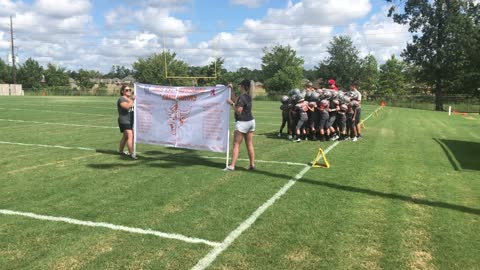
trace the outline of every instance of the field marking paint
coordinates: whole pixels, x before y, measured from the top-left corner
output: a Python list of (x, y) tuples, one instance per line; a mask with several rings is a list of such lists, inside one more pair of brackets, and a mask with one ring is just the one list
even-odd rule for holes
[(78, 160), (94, 156), (100, 155), (100, 153), (94, 153), (96, 154), (92, 154), (78, 157), (70, 158), (70, 159), (53, 162), (37, 165), (33, 166), (25, 167), (7, 172), (7, 174), (14, 174), (18, 172), (21, 172), (38, 168), (43, 167), (60, 164), (64, 164), (66, 162), (74, 160)]
[[(282, 188), (267, 201), (253, 212), (253, 214), (244, 221), (234, 230), (227, 236), (221, 244), (213, 249), (195, 265), (192, 269), (197, 270), (204, 269), (208, 267), (216, 258), (220, 254), (225, 250), (245, 231), (252, 226), (255, 221), (271, 206), (282, 196), (299, 180), (313, 167), (305, 165), (305, 168), (301, 171), (293, 178), (288, 181)], [(337, 140), (336, 142), (328, 147), (324, 152), (326, 154), (339, 144)]]
[(45, 124), (30, 124), (26, 125), (10, 126), (6, 125), (8, 126), (1, 126), (0, 129), (4, 129), (10, 131), (14, 129), (20, 129), (33, 127), (37, 127), (47, 125)]
[(92, 148), (78, 147), (70, 147), (54, 145), (35, 144), (31, 144), (21, 143), (12, 142), (0, 141), (0, 144), (15, 145), (27, 146), (38, 147), (57, 148), (71, 150), (80, 150), (91, 151), (95, 151), (97, 150)]
[(45, 122), (32, 121), (20, 120), (4, 119), (0, 119), (0, 121), (16, 122), (25, 123), (31, 123), (49, 125), (53, 125), (68, 126), (81, 127), (98, 128), (111, 129), (115, 129), (119, 127), (107, 126), (102, 126), (88, 125), (70, 124), (63, 123)]
[[(271, 161), (259, 160), (255, 159), (255, 162), (261, 163), (278, 164), (290, 165), (299, 166), (306, 166), (306, 164), (304, 163), (285, 162), (279, 161)], [(217, 157), (205, 156), (201, 156), (201, 158), (214, 159), (225, 159), (225, 157)], [(237, 159), (240, 161), (249, 161), (249, 159)]]
[[(191, 270), (202, 270), (206, 268), (225, 250), (245, 231), (250, 228), (257, 219), (272, 205), (282, 196), (299, 180), (311, 169), (311, 166), (307, 166), (286, 184), (275, 194), (266, 202), (254, 211), (253, 214), (244, 221), (234, 230), (228, 235), (220, 245), (214, 248), (205, 256), (200, 260), (197, 263)], [(325, 155), (340, 143), (337, 141), (328, 147), (324, 152)], [(375, 112), (372, 112), (364, 121), (368, 120)]]
[(101, 114), (87, 113), (73, 112), (61, 111), (47, 110), (29, 109), (11, 108), (0, 107), (0, 109), (4, 110), (8, 110), (25, 111), (32, 111), (47, 112), (60, 113), (71, 114), (88, 115), (107, 116), (111, 116), (107, 114)]
[[(33, 144), (20, 143), (12, 142), (0, 141), (0, 144), (15, 145), (25, 146), (38, 147), (56, 148), (70, 150), (78, 150), (91, 151), (95, 151), (97, 150), (93, 148), (79, 147), (70, 147), (55, 145)], [(262, 163), (279, 164), (291, 165), (300, 166), (304, 166), (307, 164), (289, 162), (275, 161), (260, 160), (256, 160), (256, 162)], [(201, 156), (201, 158), (214, 159), (225, 159), (225, 157), (217, 157), (205, 156)], [(238, 160), (244, 161), (248, 161), (248, 159), (240, 159)], [(161, 160), (163, 159), (158, 159)]]
[(211, 246), (216, 247), (220, 245), (220, 243), (207, 240), (203, 239), (190, 237), (179, 234), (166, 233), (149, 229), (144, 229), (112, 224), (108, 223), (87, 221), (64, 217), (58, 217), (52, 216), (42, 215), (26, 212), (22, 212), (3, 209), (0, 209), (0, 214), (17, 216), (21, 216), (31, 218), (39, 220), (45, 220), (50, 221), (61, 222), (78, 225), (94, 227), (100, 227), (107, 228), (113, 230), (122, 231), (139, 234), (153, 235), (161, 238), (165, 238), (177, 240), (185, 242), (199, 244), (203, 244)]

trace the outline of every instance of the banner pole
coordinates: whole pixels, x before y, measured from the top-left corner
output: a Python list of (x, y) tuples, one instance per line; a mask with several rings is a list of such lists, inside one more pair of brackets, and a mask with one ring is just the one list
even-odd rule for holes
[[(137, 103), (136, 97), (134, 100), (134, 105), (133, 110), (134, 116), (133, 133), (133, 156), (136, 157), (136, 144), (137, 138), (136, 134), (137, 124), (137, 114), (135, 111)], [(135, 82), (134, 87), (134, 96), (137, 92), (137, 86)]]
[[(227, 140), (227, 144), (226, 161), (226, 167), (228, 167), (229, 163), (229, 158), (230, 140), (230, 106), (226, 105), (228, 106), (228, 125)], [(231, 88), (227, 86), (229, 89), (229, 99), (231, 99), (232, 92), (232, 88)]]

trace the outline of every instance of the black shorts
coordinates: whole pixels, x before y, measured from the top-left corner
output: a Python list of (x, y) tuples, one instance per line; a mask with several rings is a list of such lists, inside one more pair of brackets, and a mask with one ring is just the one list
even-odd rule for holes
[(353, 113), (347, 113), (346, 116), (346, 123), (347, 129), (351, 130), (350, 129), (355, 127), (355, 124), (353, 120)]
[(316, 110), (312, 112), (311, 113), (309, 120), (309, 125), (311, 129), (317, 129), (319, 124), (320, 112)]
[(356, 111), (355, 121), (355, 125), (359, 124), (360, 123), (361, 115), (361, 108), (357, 108)]
[(121, 134), (122, 133), (126, 130), (133, 130), (133, 125), (131, 124), (124, 124), (118, 123)]

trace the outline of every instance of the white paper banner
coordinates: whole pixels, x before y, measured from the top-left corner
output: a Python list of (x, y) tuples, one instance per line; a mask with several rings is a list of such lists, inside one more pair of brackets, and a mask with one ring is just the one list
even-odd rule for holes
[(220, 152), (226, 152), (228, 147), (228, 138), (230, 111), (227, 101), (230, 96), (230, 88), (220, 85), (213, 87), (175, 87), (140, 84), (135, 84), (136, 107), (134, 124), (135, 128), (135, 139), (137, 143), (164, 145), (164, 146)]

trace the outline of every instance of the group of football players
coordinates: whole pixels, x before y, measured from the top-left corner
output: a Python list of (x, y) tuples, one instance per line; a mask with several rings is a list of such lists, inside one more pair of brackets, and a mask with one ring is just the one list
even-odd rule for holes
[(312, 83), (307, 83), (304, 87), (303, 91), (299, 89), (292, 89), (286, 95), (281, 98), (282, 123), (278, 135), (280, 138), (283, 134), (283, 129), (287, 126), (288, 139), (299, 142), (303, 140), (318, 140), (323, 141), (348, 140), (357, 141), (361, 136), (360, 117), (361, 119), (361, 104), (362, 96), (355, 84), (351, 84), (348, 91), (339, 91), (335, 84), (334, 80), (328, 80), (330, 86), (329, 89), (314, 89)]

